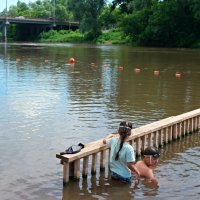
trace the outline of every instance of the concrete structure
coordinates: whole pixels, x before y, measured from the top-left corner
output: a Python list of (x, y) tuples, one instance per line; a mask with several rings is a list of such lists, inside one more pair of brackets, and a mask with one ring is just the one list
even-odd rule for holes
[(11, 24), (21, 25), (20, 26), (23, 30), (23, 34), (32, 35), (37, 35), (43, 31), (45, 31), (45, 32), (51, 29), (60, 30), (62, 29), (67, 30), (75, 30), (79, 28), (79, 22), (71, 21), (65, 21), (55, 20), (51, 18), (47, 19), (37, 18), (26, 18), (22, 16), (18, 16), (20, 17), (0, 17), (0, 23), (2, 30), (2, 41), (6, 42), (7, 40), (7, 27)]

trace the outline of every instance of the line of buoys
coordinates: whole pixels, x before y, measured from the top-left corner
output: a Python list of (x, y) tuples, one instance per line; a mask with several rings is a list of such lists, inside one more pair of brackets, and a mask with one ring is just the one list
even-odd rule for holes
[(74, 58), (70, 58), (69, 60), (70, 64), (74, 64), (75, 60)]
[[(74, 67), (75, 59), (71, 57), (69, 60), (70, 64), (70, 66), (73, 68)], [(157, 76), (160, 74), (160, 71), (158, 70), (154, 70), (153, 73), (156, 77)], [(183, 75), (179, 72), (176, 72), (175, 75), (176, 78), (179, 78)], [(141, 69), (140, 68), (136, 68), (134, 69), (135, 73), (140, 73), (141, 71)], [(118, 69), (120, 71), (121, 71), (125, 68), (123, 66), (119, 66)], [(94, 63), (90, 63), (90, 66), (94, 67), (97, 65)], [(50, 62), (48, 61), (50, 60), (46, 59), (43, 61), (47, 64)], [(20, 62), (21, 60), (20, 58), (16, 58), (16, 62)], [(108, 67), (108, 64), (104, 64), (103, 67)]]

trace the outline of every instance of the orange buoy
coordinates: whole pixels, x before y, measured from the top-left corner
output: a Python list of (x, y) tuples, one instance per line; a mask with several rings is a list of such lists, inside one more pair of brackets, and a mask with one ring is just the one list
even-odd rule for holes
[(176, 78), (180, 78), (181, 77), (181, 73), (177, 72), (176, 72), (175, 76)]
[(159, 75), (159, 71), (158, 70), (154, 70), (154, 75), (158, 76)]
[(137, 68), (135, 68), (135, 71), (136, 73), (140, 73), (141, 69)]
[(44, 62), (47, 64), (49, 62), (46, 58)]
[(90, 66), (95, 67), (96, 66), (95, 63), (91, 63)]
[(74, 64), (75, 60), (74, 58), (70, 58), (69, 60), (70, 64)]
[(119, 70), (123, 70), (123, 66), (119, 66), (118, 68)]

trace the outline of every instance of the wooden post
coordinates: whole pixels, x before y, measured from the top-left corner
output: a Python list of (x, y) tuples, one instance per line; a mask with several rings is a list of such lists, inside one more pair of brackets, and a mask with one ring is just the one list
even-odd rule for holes
[(194, 121), (195, 125), (194, 126), (196, 132), (198, 129), (198, 117), (196, 115), (195, 119), (195, 123)]
[(87, 156), (83, 158), (83, 175), (82, 173), (83, 177), (87, 177), (88, 172), (88, 168), (89, 156)]
[(92, 167), (91, 172), (92, 174), (96, 174), (96, 170), (97, 158), (97, 153), (93, 153), (95, 154), (92, 154)]
[(63, 183), (64, 185), (69, 182), (69, 163), (63, 162)]
[(157, 131), (153, 133), (154, 135), (153, 139), (154, 145), (157, 149), (158, 145), (158, 131)]
[(190, 120), (188, 118), (186, 121), (186, 132), (187, 134), (191, 131), (189, 131), (190, 124)]
[(168, 128), (168, 142), (171, 142), (172, 140), (172, 131), (173, 127), (171, 126), (169, 127)]
[(104, 149), (102, 152), (101, 150), (100, 157), (100, 168), (101, 170), (105, 169), (105, 155), (106, 151)]
[(175, 141), (177, 138), (177, 124), (175, 124), (173, 125), (172, 136)]
[(163, 129), (163, 134), (164, 140), (164, 144), (167, 144), (168, 142), (167, 131), (168, 133), (168, 127), (167, 127)]
[(191, 117), (189, 120), (189, 133), (193, 132), (192, 131), (193, 124), (192, 119)]
[(134, 140), (130, 140), (129, 143), (132, 147), (133, 146)]
[(152, 146), (152, 133), (149, 133), (148, 136), (148, 146)]
[(141, 142), (142, 140), (141, 150), (143, 153), (146, 146), (146, 135), (144, 135), (143, 137), (142, 135)]
[(74, 177), (75, 179), (79, 179), (80, 177), (80, 159), (78, 159), (74, 161)]
[(139, 156), (141, 155), (140, 144), (140, 137), (139, 137), (137, 138), (136, 139), (136, 155)]
[(182, 132), (182, 136), (185, 136), (186, 132), (186, 121), (184, 119), (183, 123)]
[(177, 138), (180, 139), (181, 137), (181, 123), (177, 123)]
[(158, 130), (158, 145), (161, 147), (163, 144), (163, 139), (162, 135), (163, 129), (162, 130)]

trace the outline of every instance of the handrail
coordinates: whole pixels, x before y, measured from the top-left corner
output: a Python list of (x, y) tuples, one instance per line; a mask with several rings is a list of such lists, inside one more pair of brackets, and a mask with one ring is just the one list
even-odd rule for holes
[[(199, 129), (200, 125), (200, 108), (192, 111), (175, 116), (169, 117), (146, 125), (133, 129), (131, 134), (128, 139), (128, 142), (135, 147), (136, 156), (142, 155), (141, 154), (144, 150), (146, 146), (152, 146), (152, 145), (157, 147), (161, 146), (186, 135), (186, 134), (191, 133)], [(89, 156), (92, 156), (92, 164), (91, 169), (92, 173), (96, 173), (97, 161), (97, 157), (100, 152), (100, 168), (105, 168), (105, 157), (107, 152), (109, 161), (109, 148), (103, 144), (102, 139), (97, 141), (87, 144), (85, 146), (79, 153), (73, 154), (63, 154), (65, 155), (56, 154), (57, 158), (61, 159), (63, 166), (63, 183), (69, 182), (69, 178), (72, 177), (79, 179), (80, 175), (80, 160), (83, 159), (83, 168), (82, 172), (83, 176), (87, 176), (88, 170), (88, 164)]]

